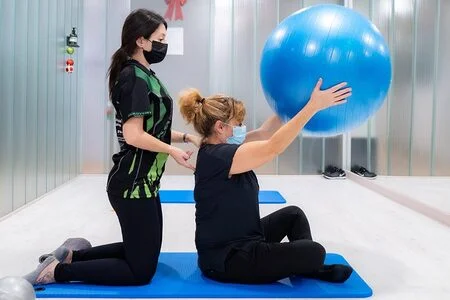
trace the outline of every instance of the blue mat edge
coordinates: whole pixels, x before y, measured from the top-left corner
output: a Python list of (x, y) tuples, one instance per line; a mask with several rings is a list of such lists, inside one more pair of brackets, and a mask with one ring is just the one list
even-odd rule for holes
[[(196, 202), (193, 199), (193, 195), (191, 201), (179, 201), (167, 200), (163, 199), (163, 195), (167, 193), (173, 192), (182, 193), (188, 193), (193, 194), (193, 190), (181, 189), (179, 190), (160, 190), (161, 203), (168, 204), (192, 204)], [(268, 194), (276, 194), (276, 198), (281, 199), (283, 200), (279, 201), (265, 201), (265, 200), (258, 202), (261, 204), (283, 204), (287, 203), (287, 201), (285, 197), (278, 191), (274, 190), (261, 190), (259, 193), (259, 197), (263, 197)]]
[[(191, 294), (178, 294), (173, 296), (161, 295), (155, 296), (143, 295), (137, 291), (137, 294), (128, 293), (126, 296), (110, 295), (101, 294), (103, 295), (93, 294), (91, 295), (86, 293), (82, 294), (73, 293), (69, 294), (58, 293), (54, 294), (39, 293), (37, 290), (36, 294), (36, 298), (80, 298), (84, 299), (89, 298), (102, 299), (100, 298), (109, 299), (124, 299), (131, 298), (142, 299), (147, 298), (176, 299), (184, 298), (188, 299), (195, 298), (199, 298), (203, 299), (210, 298), (214, 299), (227, 298), (239, 298), (243, 299), (248, 298), (248, 299), (259, 298), (275, 298), (273, 294), (266, 295), (262, 294), (244, 297), (241, 295), (237, 296), (227, 295), (223, 297), (219, 297), (216, 295), (198, 295), (194, 296)], [(364, 293), (361, 293), (353, 295), (334, 295), (330, 293), (330, 297), (323, 297), (323, 295), (316, 297), (310, 295), (307, 297), (297, 297), (298, 299), (313, 298), (367, 298), (373, 296), (373, 290), (361, 276), (360, 276), (355, 269), (352, 278), (354, 275), (364, 288)], [(337, 257), (344, 261), (346, 264), (350, 265), (346, 259), (342, 255), (334, 253), (327, 253), (327, 259), (334, 257)], [(191, 254), (196, 252), (162, 252), (165, 254)], [(277, 295), (277, 298), (297, 298), (289, 294), (285, 295)], [(74, 283), (67, 285), (75, 286), (78, 284)], [(90, 286), (85, 284), (79, 284), (83, 286)], [(247, 286), (245, 283), (241, 286)], [(235, 285), (234, 283), (229, 285)]]

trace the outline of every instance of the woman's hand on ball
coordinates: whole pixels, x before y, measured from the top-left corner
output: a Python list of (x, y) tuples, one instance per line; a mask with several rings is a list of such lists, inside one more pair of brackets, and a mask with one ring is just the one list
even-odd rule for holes
[(347, 84), (346, 82), (340, 83), (328, 89), (324, 90), (320, 89), (323, 81), (321, 77), (317, 83), (312, 93), (308, 104), (312, 106), (315, 111), (319, 111), (327, 108), (332, 106), (339, 105), (346, 103), (346, 99), (351, 96), (352, 89), (348, 87), (346, 89)]

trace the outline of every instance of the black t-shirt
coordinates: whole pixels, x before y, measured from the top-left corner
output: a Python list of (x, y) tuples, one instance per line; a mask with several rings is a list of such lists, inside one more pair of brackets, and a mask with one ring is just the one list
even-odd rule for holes
[(107, 185), (108, 193), (131, 199), (147, 199), (156, 197), (159, 191), (160, 181), (168, 157), (167, 153), (157, 153), (137, 148), (127, 144), (123, 136), (123, 125), (130, 117), (143, 117), (143, 130), (165, 143), (170, 144), (173, 104), (172, 99), (163, 85), (153, 72), (134, 60), (129, 60), (122, 70), (112, 91), (111, 99), (116, 112), (116, 132), (120, 147), (120, 152), (113, 155), (114, 166), (110, 172)]
[(239, 146), (234, 144), (220, 144), (216, 145), (206, 144), (199, 149), (195, 174), (195, 183), (194, 196), (196, 203), (196, 226), (195, 241), (199, 257), (199, 267), (203, 270), (210, 269), (223, 272), (226, 257), (231, 249), (244, 249), (250, 246), (252, 242), (264, 240), (263, 232), (260, 221), (259, 204), (258, 200), (259, 186), (255, 173), (251, 171), (229, 177), (230, 170), (235, 153)]

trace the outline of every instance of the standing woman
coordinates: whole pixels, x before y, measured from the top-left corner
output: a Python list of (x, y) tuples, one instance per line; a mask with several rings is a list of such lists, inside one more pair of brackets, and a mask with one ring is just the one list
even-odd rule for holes
[(113, 156), (114, 165), (109, 174), (107, 185), (107, 191), (110, 203), (116, 212), (121, 226), (123, 242), (74, 251), (63, 244), (41, 263), (35, 271), (24, 277), (33, 284), (79, 281), (86, 283), (109, 285), (142, 285), (150, 282), (155, 273), (162, 242), (162, 214), (159, 193), (160, 179), (163, 173), (169, 155), (179, 164), (192, 170), (194, 168), (188, 161), (193, 152), (186, 152), (176, 147), (171, 146), (171, 142), (191, 142), (198, 145), (200, 141), (198, 137), (171, 130), (172, 123), (173, 101), (162, 83), (151, 69), (151, 65), (162, 61), (166, 54), (168, 46), (166, 42), (167, 24), (159, 14), (143, 9), (133, 11), (126, 19), (122, 31), (121, 47), (114, 53), (109, 71), (109, 85), (110, 97), (116, 112), (116, 129), (121, 151)]

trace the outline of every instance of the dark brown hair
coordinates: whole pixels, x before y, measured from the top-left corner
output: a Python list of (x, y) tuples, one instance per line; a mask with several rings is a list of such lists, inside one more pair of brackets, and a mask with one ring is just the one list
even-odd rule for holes
[(109, 91), (110, 95), (117, 79), (124, 64), (134, 53), (137, 46), (135, 41), (141, 37), (149, 38), (154, 31), (163, 23), (167, 30), (167, 24), (163, 17), (156, 13), (145, 9), (138, 9), (131, 12), (127, 17), (122, 28), (121, 45), (119, 49), (113, 54), (108, 72), (109, 80)]

